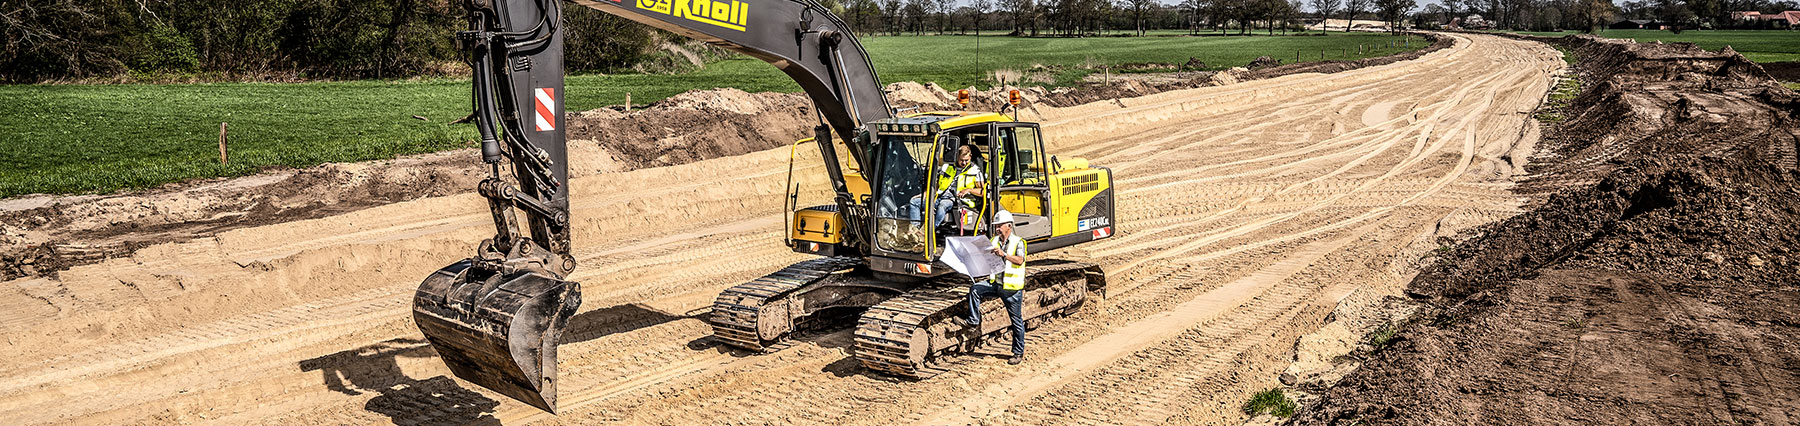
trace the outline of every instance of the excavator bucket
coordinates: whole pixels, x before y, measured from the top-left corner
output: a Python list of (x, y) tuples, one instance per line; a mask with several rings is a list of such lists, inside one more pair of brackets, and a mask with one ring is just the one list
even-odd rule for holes
[(552, 413), (556, 406), (557, 345), (563, 328), (580, 303), (579, 284), (536, 273), (495, 274), (477, 270), (466, 260), (439, 270), (424, 280), (414, 298), (414, 320), (429, 342), (457, 377)]

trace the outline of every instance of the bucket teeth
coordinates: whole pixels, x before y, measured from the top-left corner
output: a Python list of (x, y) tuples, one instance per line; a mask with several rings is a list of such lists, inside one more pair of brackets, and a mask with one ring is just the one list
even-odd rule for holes
[(557, 344), (568, 319), (580, 305), (579, 284), (532, 272), (499, 275), (474, 270), (466, 260), (441, 269), (424, 280), (414, 298), (414, 320), (427, 340), (457, 377), (554, 414), (556, 403)]

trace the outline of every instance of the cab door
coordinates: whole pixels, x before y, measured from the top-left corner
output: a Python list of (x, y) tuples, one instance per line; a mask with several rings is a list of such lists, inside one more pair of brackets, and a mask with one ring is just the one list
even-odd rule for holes
[(1015, 233), (1027, 241), (1038, 241), (1050, 237), (1053, 223), (1049, 217), (1048, 174), (1042, 141), (1037, 123), (1001, 123), (996, 126), (991, 170), (997, 171), (991, 174), (992, 185), (996, 188), (1000, 206), (1015, 216)]

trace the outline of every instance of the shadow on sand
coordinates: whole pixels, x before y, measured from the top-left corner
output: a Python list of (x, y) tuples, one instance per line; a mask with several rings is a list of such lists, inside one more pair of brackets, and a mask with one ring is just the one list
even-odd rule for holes
[[(443, 375), (422, 379), (411, 378), (400, 367), (400, 358), (438, 358), (435, 351), (423, 338), (397, 338), (298, 362), (302, 371), (319, 371), (326, 389), (352, 396), (374, 393), (379, 394), (365, 404), (366, 410), (388, 416), (394, 423), (404, 425), (449, 424), (499, 424), (492, 415), (501, 403), (469, 388), (464, 383)], [(673, 315), (636, 304), (626, 304), (580, 313), (571, 318), (564, 330), (561, 345), (591, 341), (608, 335), (627, 332), (705, 314)]]

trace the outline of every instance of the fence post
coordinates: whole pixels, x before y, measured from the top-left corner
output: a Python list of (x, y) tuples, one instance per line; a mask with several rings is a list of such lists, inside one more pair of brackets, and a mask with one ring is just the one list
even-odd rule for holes
[(221, 122), (219, 129), (219, 143), (218, 147), (219, 151), (221, 165), (228, 165), (227, 133), (227, 122)]
[(625, 95), (624, 112), (631, 112), (631, 106), (632, 102), (631, 97), (631, 93), (627, 92)]

